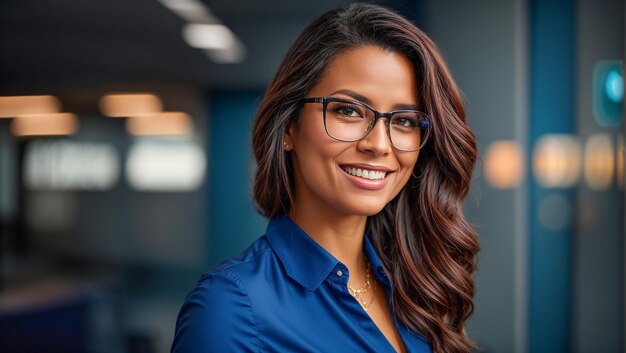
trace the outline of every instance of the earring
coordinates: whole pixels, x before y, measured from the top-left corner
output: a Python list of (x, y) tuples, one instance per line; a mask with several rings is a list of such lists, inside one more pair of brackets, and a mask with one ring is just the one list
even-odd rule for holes
[(286, 152), (287, 151), (289, 150), (289, 146), (287, 142), (284, 141), (283, 144), (283, 148)]

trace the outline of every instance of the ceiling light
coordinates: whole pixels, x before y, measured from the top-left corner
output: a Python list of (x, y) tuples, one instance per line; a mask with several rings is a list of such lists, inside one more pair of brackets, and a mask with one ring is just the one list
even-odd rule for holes
[(150, 93), (117, 93), (113, 94), (107, 94), (100, 99), (99, 106), (103, 115), (110, 117), (126, 117), (147, 114), (153, 114), (162, 111), (162, 104), (161, 100), (157, 95)]
[(229, 28), (221, 24), (188, 24), (183, 29), (183, 37), (190, 46), (201, 49), (226, 50), (233, 47), (236, 42), (236, 38)]
[(161, 4), (180, 17), (189, 22), (215, 22), (216, 20), (208, 8), (201, 2), (197, 0), (158, 0)]
[(72, 113), (55, 113), (51, 114), (37, 114), (21, 115), (11, 122), (11, 131), (17, 136), (70, 135), (76, 132), (78, 128), (78, 119), (76, 115)]
[(163, 113), (130, 117), (126, 122), (126, 128), (129, 133), (133, 135), (143, 136), (144, 135), (184, 135), (190, 133), (193, 124), (191, 118), (188, 114), (181, 112), (161, 112)]
[(8, 96), (0, 97), (0, 118), (13, 118), (20, 115), (31, 114), (41, 114), (56, 113), (60, 112), (62, 108), (59, 99), (50, 95), (34, 95), (32, 96)]
[(242, 62), (245, 58), (245, 47), (238, 42), (230, 48), (221, 50), (204, 50), (205, 54), (214, 62), (221, 64), (229, 64), (238, 63)]

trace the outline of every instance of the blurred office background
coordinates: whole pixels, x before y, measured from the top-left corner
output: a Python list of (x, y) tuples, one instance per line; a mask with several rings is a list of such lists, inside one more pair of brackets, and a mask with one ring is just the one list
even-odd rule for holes
[[(0, 11), (0, 352), (168, 352), (172, 339), (176, 316), (185, 296), (199, 276), (221, 260), (234, 255), (264, 233), (266, 221), (255, 213), (250, 194), (255, 165), (251, 155), (250, 127), (262, 94), (290, 43), (313, 18), (348, 1), (222, 0), (3, 0)], [(481, 236), (475, 312), (467, 330), (486, 352), (511, 353), (624, 352), (625, 284), (623, 69), (626, 13), (623, 0), (476, 0), (401, 0), (377, 2), (400, 11), (426, 31), (439, 44), (465, 96), (469, 123), (478, 136), (481, 158), (476, 168), (473, 189), (465, 204), (466, 214)]]

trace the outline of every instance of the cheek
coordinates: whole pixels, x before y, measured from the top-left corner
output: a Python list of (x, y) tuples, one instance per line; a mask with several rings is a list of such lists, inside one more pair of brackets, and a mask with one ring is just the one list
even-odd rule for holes
[(402, 174), (400, 178), (403, 187), (408, 181), (411, 176), (419, 155), (419, 151), (415, 152), (400, 154), (397, 158), (402, 168)]
[(299, 163), (299, 167), (304, 175), (305, 180), (308, 177), (318, 180), (323, 177), (328, 177), (328, 167), (332, 167), (336, 156), (339, 154), (342, 147), (339, 142), (330, 138), (325, 132), (322, 124), (313, 124), (309, 121), (304, 121), (300, 127), (294, 148), (295, 154)]
[(333, 139), (325, 132), (322, 120), (317, 116), (303, 116), (298, 137), (297, 153), (303, 157), (306, 156), (306, 162), (320, 163), (327, 164), (333, 161), (335, 157), (339, 155), (346, 147), (347, 143), (337, 141)]
[(304, 168), (310, 167), (314, 164), (318, 164), (327, 159), (328, 152), (323, 140), (323, 136), (311, 136), (311, 134), (302, 134), (297, 144), (294, 149), (296, 154), (300, 157), (300, 161)]

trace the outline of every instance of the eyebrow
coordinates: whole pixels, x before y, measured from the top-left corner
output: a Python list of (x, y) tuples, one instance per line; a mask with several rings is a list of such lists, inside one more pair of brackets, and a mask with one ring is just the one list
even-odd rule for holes
[[(372, 106), (372, 101), (368, 98), (358, 93), (348, 89), (340, 89), (334, 92), (330, 95), (341, 94), (347, 95), (356, 100)], [(394, 110), (418, 110), (418, 106), (415, 104), (395, 104), (393, 107)]]

